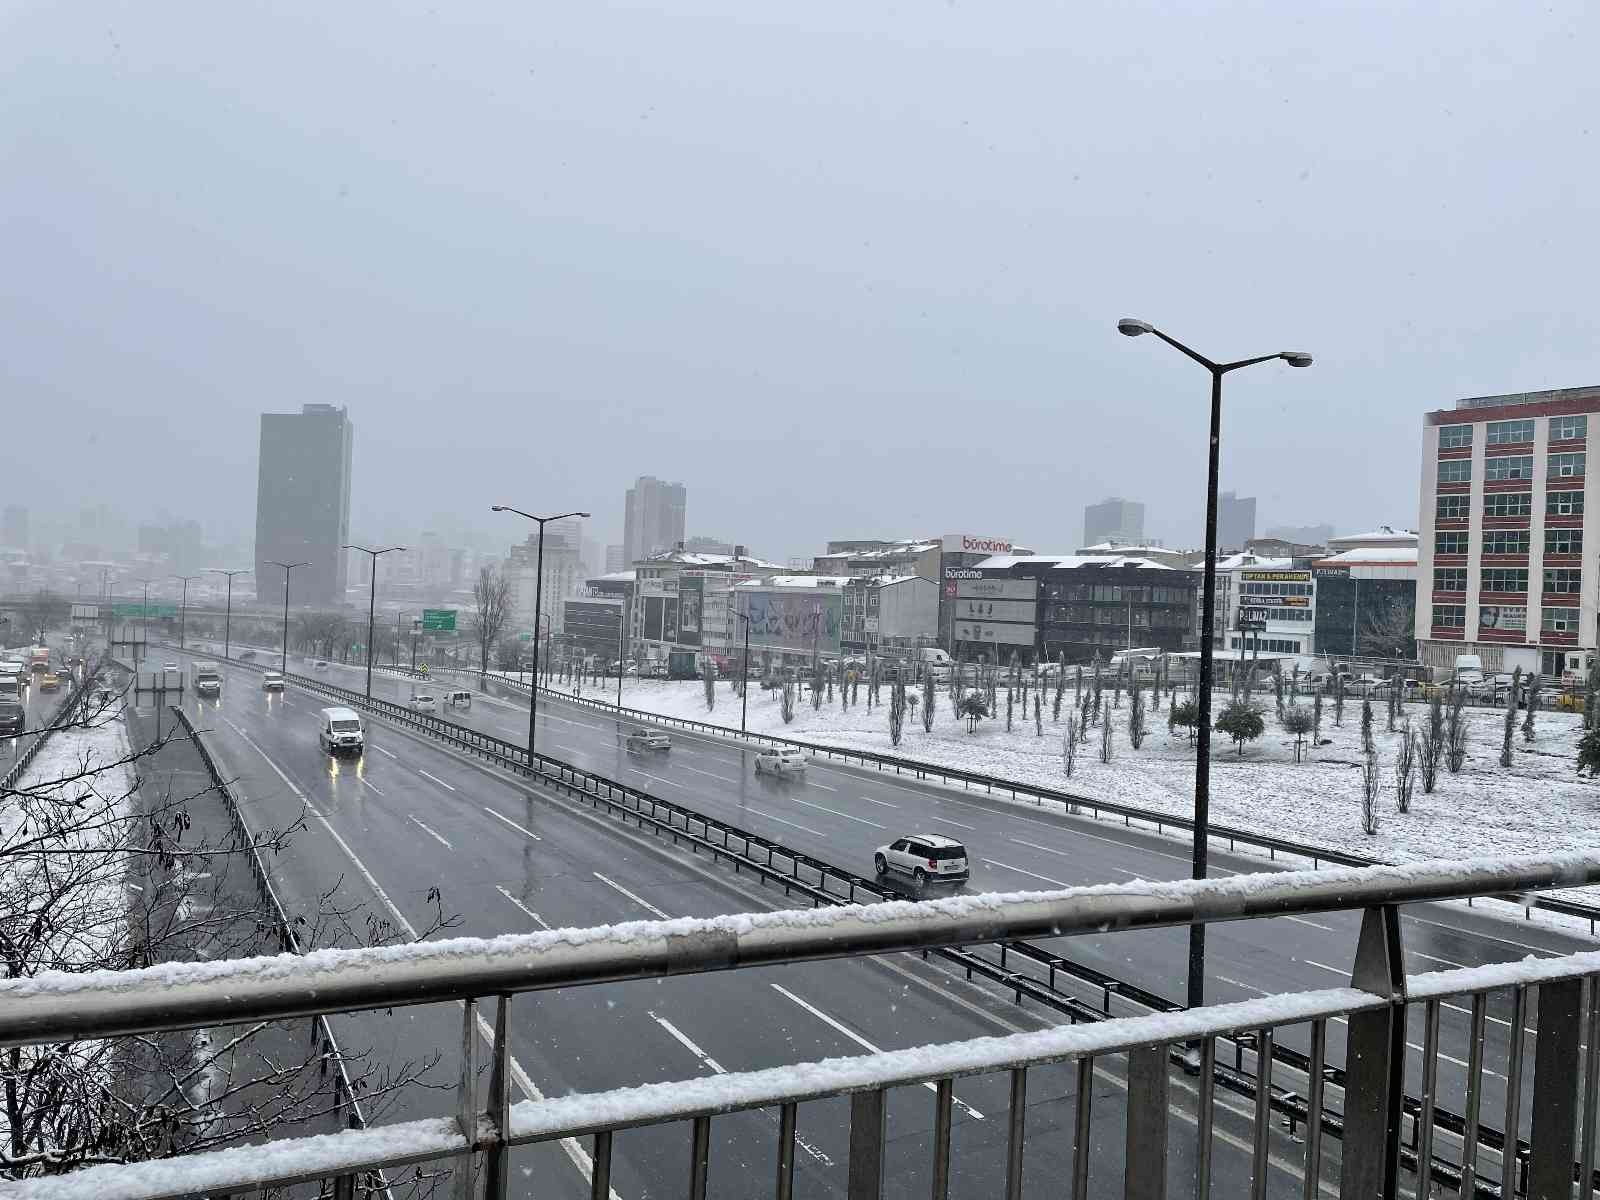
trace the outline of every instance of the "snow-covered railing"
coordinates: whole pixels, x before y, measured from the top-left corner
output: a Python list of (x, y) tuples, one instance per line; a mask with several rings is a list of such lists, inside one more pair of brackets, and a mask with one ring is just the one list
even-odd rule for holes
[[(688, 1123), (690, 1197), (705, 1197), (714, 1117), (770, 1108), (778, 1131), (773, 1196), (791, 1196), (800, 1105), (827, 1097), (850, 1096), (846, 1191), (851, 1200), (878, 1198), (891, 1174), (928, 1170), (934, 1197), (948, 1194), (955, 1080), (1006, 1071), (1010, 1098), (1005, 1146), (977, 1138), (962, 1153), (996, 1162), (962, 1165), (1005, 1179), (1004, 1196), (1021, 1196), (1030, 1068), (1075, 1063), (1069, 1194), (1091, 1195), (1093, 1076), (1114, 1070), (1127, 1084), (1125, 1195), (1164, 1197), (1171, 1126), (1195, 1124), (1197, 1195), (1208, 1196), (1214, 1155), (1243, 1154), (1238, 1136), (1217, 1137), (1216, 1038), (1229, 1036), (1253, 1047), (1257, 1081), (1249, 1153), (1227, 1168), (1251, 1179), (1251, 1195), (1266, 1194), (1272, 1134), (1273, 1042), (1287, 1030), (1310, 1026), (1303, 1172), (1309, 1196), (1332, 1165), (1321, 1158), (1324, 1130), (1341, 1132), (1341, 1195), (1393, 1195), (1400, 1170), (1413, 1172), (1418, 1195), (1469, 1174), (1476, 1194), (1567, 1196), (1574, 1176), (1591, 1181), (1600, 1057), (1600, 951), (1405, 977), (1398, 905), (1600, 881), (1600, 855), (1485, 860), (1124, 885), (664, 921), (412, 945), (0, 980), (0, 1046), (40, 1044), (296, 1016), (449, 1001), (465, 1002), (458, 1115), (136, 1164), (90, 1167), (70, 1175), (0, 1186), (0, 1194), (34, 1200), (135, 1200), (227, 1193), (447, 1159), (467, 1183), (476, 1172), (488, 1198), (504, 1197), (512, 1147), (592, 1135), (592, 1195), (609, 1196), (614, 1133), (643, 1126)], [(517, 993), (1044, 935), (1060, 936), (1359, 909), (1365, 912), (1349, 986), (1193, 1010), (511, 1104), (510, 1007)], [(1445, 1154), (1435, 1121), (1441, 1007), (1471, 1013), (1466, 1134)], [(885, 1126), (889, 1091), (922, 1085), (934, 1092), (931, 1160), (913, 1161), (916, 1138), (890, 1143)], [(1521, 1030), (1537, 1000), (1533, 1063), (1520, 1036), (1506, 1037), (1503, 1072), (1486, 1064), (1487, 996), (1510, 994), (1511, 1030)], [(1421, 1012), (1421, 1111), (1403, 1111), (1407, 1021), (1412, 1006)], [(1342, 1116), (1327, 1107), (1325, 1057), (1330, 1021), (1346, 1023)], [(478, 999), (496, 997), (485, 1104), (477, 1080)], [(1503, 1136), (1479, 1139), (1488, 1078), (1502, 1079)], [(1528, 1140), (1521, 1141), (1524, 1093), (1532, 1099)], [(1174, 1088), (1174, 1061), (1199, 1079)], [(1466, 996), (1471, 1010), (1444, 1001)]]

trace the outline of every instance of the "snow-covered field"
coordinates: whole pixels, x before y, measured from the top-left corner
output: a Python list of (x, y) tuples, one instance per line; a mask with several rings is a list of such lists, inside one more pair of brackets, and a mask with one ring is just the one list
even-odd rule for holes
[[(1239, 757), (1232, 742), (1220, 734), (1213, 741), (1211, 816), (1213, 822), (1391, 862), (1520, 854), (1600, 847), (1600, 782), (1578, 777), (1575, 766), (1581, 715), (1538, 711), (1531, 745), (1517, 731), (1512, 768), (1499, 766), (1504, 710), (1468, 708), (1468, 755), (1458, 775), (1441, 768), (1435, 793), (1425, 794), (1418, 779), (1408, 814), (1395, 810), (1394, 763), (1401, 732), (1388, 733), (1383, 702), (1374, 701), (1374, 740), (1383, 775), (1379, 831), (1369, 837), (1361, 827), (1360, 700), (1346, 700), (1343, 725), (1335, 725), (1331, 701), (1325, 699), (1321, 746), (1306, 746), (1304, 762), (1294, 763), (1293, 739), (1278, 726), (1270, 693), (1257, 699), (1265, 710), (1266, 732)], [(1195, 753), (1185, 733), (1167, 733), (1166, 704), (1148, 716), (1149, 735), (1139, 751), (1127, 739), (1128, 697), (1111, 714), (1115, 729), (1113, 761), (1101, 764), (1098, 728), (1080, 745), (1072, 778), (1063, 769), (1063, 734), (1074, 691), (1069, 681), (1060, 724), (1051, 720), (1049, 691), (1045, 697), (1042, 737), (1018, 706), (1013, 731), (1006, 732), (1004, 688), (999, 695), (1000, 718), (985, 719), (971, 735), (950, 708), (948, 691), (938, 692), (933, 732), (908, 715), (899, 749), (890, 745), (887, 704), (867, 710), (863, 685), (861, 705), (842, 711), (838, 699), (814, 711), (804, 692), (797, 695), (794, 722), (783, 724), (776, 692), (749, 691), (749, 730), (927, 761), (1186, 816), (1192, 813)], [(715, 711), (706, 712), (702, 683), (628, 679), (624, 684), (624, 706), (739, 728), (739, 699), (726, 682), (717, 683)], [(608, 687), (584, 686), (584, 696), (614, 701), (615, 681)], [(1403, 706), (1414, 726), (1423, 722), (1427, 708), (1420, 703)]]

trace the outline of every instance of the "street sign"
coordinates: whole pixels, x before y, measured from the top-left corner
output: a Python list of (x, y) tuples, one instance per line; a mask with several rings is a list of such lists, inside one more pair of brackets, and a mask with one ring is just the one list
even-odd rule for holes
[(1264, 632), (1267, 624), (1267, 610), (1263, 608), (1240, 608), (1236, 625), (1237, 630), (1241, 632)]
[(428, 630), (452, 632), (456, 630), (456, 609), (423, 609), (422, 628)]
[(147, 606), (137, 603), (115, 603), (113, 607), (113, 615), (117, 618), (124, 619), (165, 618), (176, 619), (179, 614), (178, 605), (152, 604)]

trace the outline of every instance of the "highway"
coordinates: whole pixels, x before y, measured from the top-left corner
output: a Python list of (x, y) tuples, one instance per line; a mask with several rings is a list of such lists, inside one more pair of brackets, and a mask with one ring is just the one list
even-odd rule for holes
[[(307, 884), (343, 875), (355, 889), (352, 851), (410, 922), (424, 922), (426, 888), (437, 883), (468, 934), (729, 911), (781, 904), (775, 893), (748, 893), (723, 871), (645, 843), (630, 830), (529, 793), (509, 777), (372, 721), (372, 747), (361, 762), (333, 764), (315, 747), (314, 714), (325, 702), (292, 689), (283, 699), (264, 697), (254, 673), (234, 669), (221, 705), (196, 709), (253, 797), (275, 797), (281, 814), (297, 792), (315, 805), (334, 837), (298, 838), (293, 866)], [(966, 840), (974, 858), (973, 890), (1023, 890), (1111, 880), (1181, 878), (1188, 872), (1182, 844), (1103, 823), (1020, 810), (1008, 803), (815, 761), (803, 781), (753, 777), (748, 751), (719, 739), (673, 733), (673, 750), (646, 758), (624, 752), (617, 722), (589, 708), (541, 699), (540, 748), (867, 874), (873, 847), (905, 832), (946, 832)], [(541, 1035), (517, 1046), (518, 1058), (546, 1091), (605, 1087), (708, 1070), (741, 1068), (984, 1034), (1046, 1020), (916, 967), (914, 983), (897, 964), (839, 964), (665, 983), (644, 989), (610, 988), (517, 1002), (536, 1009)], [(1221, 1001), (1343, 983), (1353, 953), (1357, 920), (1343, 915), (1215, 926), (1210, 935), (1209, 999)], [(1449, 905), (1406, 914), (1407, 970), (1422, 971), (1579, 948), (1581, 941), (1534, 923), (1509, 922)], [(1068, 957), (1173, 998), (1182, 994), (1184, 930), (1063, 939), (1053, 947)], [(618, 1140), (629, 1167), (616, 1178), (620, 1195), (651, 1194), (685, 1162), (685, 1137), (640, 1132)], [(802, 1113), (802, 1130), (817, 1152), (800, 1154), (802, 1173), (841, 1180), (843, 1104), (838, 1111)], [(751, 1114), (718, 1131), (721, 1168), (767, 1171), (773, 1133)], [(1467, 1015), (1455, 1007), (1443, 1013), (1440, 1103), (1462, 1109)], [(1510, 1002), (1497, 996), (1488, 1029), (1484, 1120), (1499, 1126)], [(478, 696), (471, 710), (448, 710), (447, 717), (514, 740), (526, 735), (526, 706)], [(1007, 1104), (1001, 1080), (979, 1080), (957, 1092), (987, 1120), (957, 1113), (991, 1143)], [(396, 699), (410, 694), (410, 681), (375, 673), (373, 694)], [(926, 1136), (926, 1113), (898, 1098), (891, 1120), (907, 1119)], [(1218, 872), (1263, 869), (1255, 860), (1221, 855)], [(329, 682), (360, 689), (359, 670), (330, 667)], [(1411, 1091), (1420, 1083), (1420, 1025), (1412, 1030)], [(1343, 1029), (1330, 1028), (1330, 1060), (1343, 1061)], [(1030, 1132), (1030, 1155), (1060, 1152)], [(624, 1062), (613, 1052), (619, 1036), (631, 1049)], [(1070, 1106), (1055, 1105), (1057, 1120), (1070, 1121)], [(1064, 1073), (1056, 1095), (1072, 1092)]]

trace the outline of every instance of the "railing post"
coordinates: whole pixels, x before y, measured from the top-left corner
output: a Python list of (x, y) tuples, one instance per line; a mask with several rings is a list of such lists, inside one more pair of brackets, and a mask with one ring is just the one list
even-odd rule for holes
[[(1571, 1192), (1577, 1113), (1577, 1095), (1583, 979), (1575, 978), (1542, 984), (1539, 989), (1528, 1185), (1529, 1200), (1568, 1200)], [(1523, 1030), (1515, 1029), (1510, 1036), (1521, 1039)]]
[(505, 1144), (509, 1133), (510, 1084), (509, 1063), (509, 1014), (510, 996), (503, 994), (497, 997), (488, 1103), (488, 1114), (494, 1129), (494, 1142), (489, 1148), (485, 1162), (484, 1200), (503, 1200), (507, 1192), (509, 1147)]
[(1027, 1068), (1012, 1068), (1010, 1075), (1010, 1091), (1008, 1113), (1007, 1159), (1005, 1200), (1021, 1200), (1023, 1192), (1023, 1175), (1026, 1105)]
[(1129, 1051), (1127, 1058), (1128, 1086), (1125, 1144), (1125, 1196), (1130, 1200), (1164, 1200), (1166, 1193), (1167, 1165), (1167, 1125), (1169, 1105), (1168, 1051), (1164, 1044)]
[(851, 1098), (847, 1195), (849, 1200), (881, 1200), (884, 1169), (884, 1149), (886, 1114), (886, 1094), (883, 1089), (854, 1093)]
[[(456, 1118), (458, 1129), (471, 1148), (477, 1142), (477, 1112), (475, 1099), (477, 1034), (475, 1026), (477, 1014), (476, 1000), (471, 998), (464, 1001)], [(474, 1157), (471, 1149), (454, 1168), (453, 1200), (472, 1200), (473, 1192)]]
[(1395, 1200), (1397, 1193), (1405, 1047), (1405, 984), (1398, 911), (1393, 904), (1365, 909), (1350, 983), (1354, 988), (1381, 996), (1388, 1002), (1383, 1007), (1349, 1014), (1346, 1052), (1345, 1115), (1340, 1192), (1341, 1200)]
[(932, 1173), (931, 1200), (948, 1200), (953, 1098), (953, 1080), (948, 1078), (937, 1081), (935, 1092), (935, 1119)]

